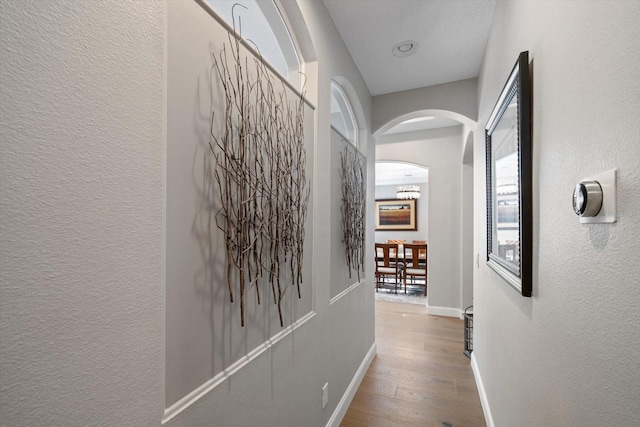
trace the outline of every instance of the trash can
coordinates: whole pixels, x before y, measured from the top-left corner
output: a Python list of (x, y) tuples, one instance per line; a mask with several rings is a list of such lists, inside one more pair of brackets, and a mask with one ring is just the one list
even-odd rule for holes
[(470, 306), (465, 309), (464, 314), (464, 354), (470, 358), (473, 350), (473, 306)]

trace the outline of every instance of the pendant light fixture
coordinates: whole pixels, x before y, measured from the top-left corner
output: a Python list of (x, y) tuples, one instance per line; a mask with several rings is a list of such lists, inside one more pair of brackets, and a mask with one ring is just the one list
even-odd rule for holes
[(405, 199), (403, 200), (412, 199), (420, 199), (420, 187), (417, 185), (399, 185), (397, 188), (397, 193), (396, 195), (397, 199)]

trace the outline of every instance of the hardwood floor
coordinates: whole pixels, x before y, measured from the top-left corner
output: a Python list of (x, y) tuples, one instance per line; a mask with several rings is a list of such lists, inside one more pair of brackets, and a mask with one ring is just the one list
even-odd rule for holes
[(469, 359), (463, 353), (463, 321), (459, 319), (427, 315), (425, 305), (376, 301), (376, 331), (377, 353), (341, 424), (345, 427), (400, 426), (486, 426)]

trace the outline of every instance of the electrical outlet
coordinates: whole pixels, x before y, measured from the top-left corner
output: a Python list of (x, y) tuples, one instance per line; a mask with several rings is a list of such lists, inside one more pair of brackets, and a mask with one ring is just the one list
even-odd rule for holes
[(322, 388), (322, 407), (323, 409), (327, 406), (328, 402), (328, 383), (325, 383), (323, 387)]

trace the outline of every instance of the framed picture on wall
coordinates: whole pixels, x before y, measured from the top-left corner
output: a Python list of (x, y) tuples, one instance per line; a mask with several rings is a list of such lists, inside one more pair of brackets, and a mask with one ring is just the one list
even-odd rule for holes
[(415, 199), (408, 200), (394, 199), (375, 200), (375, 210), (376, 231), (417, 231), (417, 215), (416, 213), (417, 207)]

